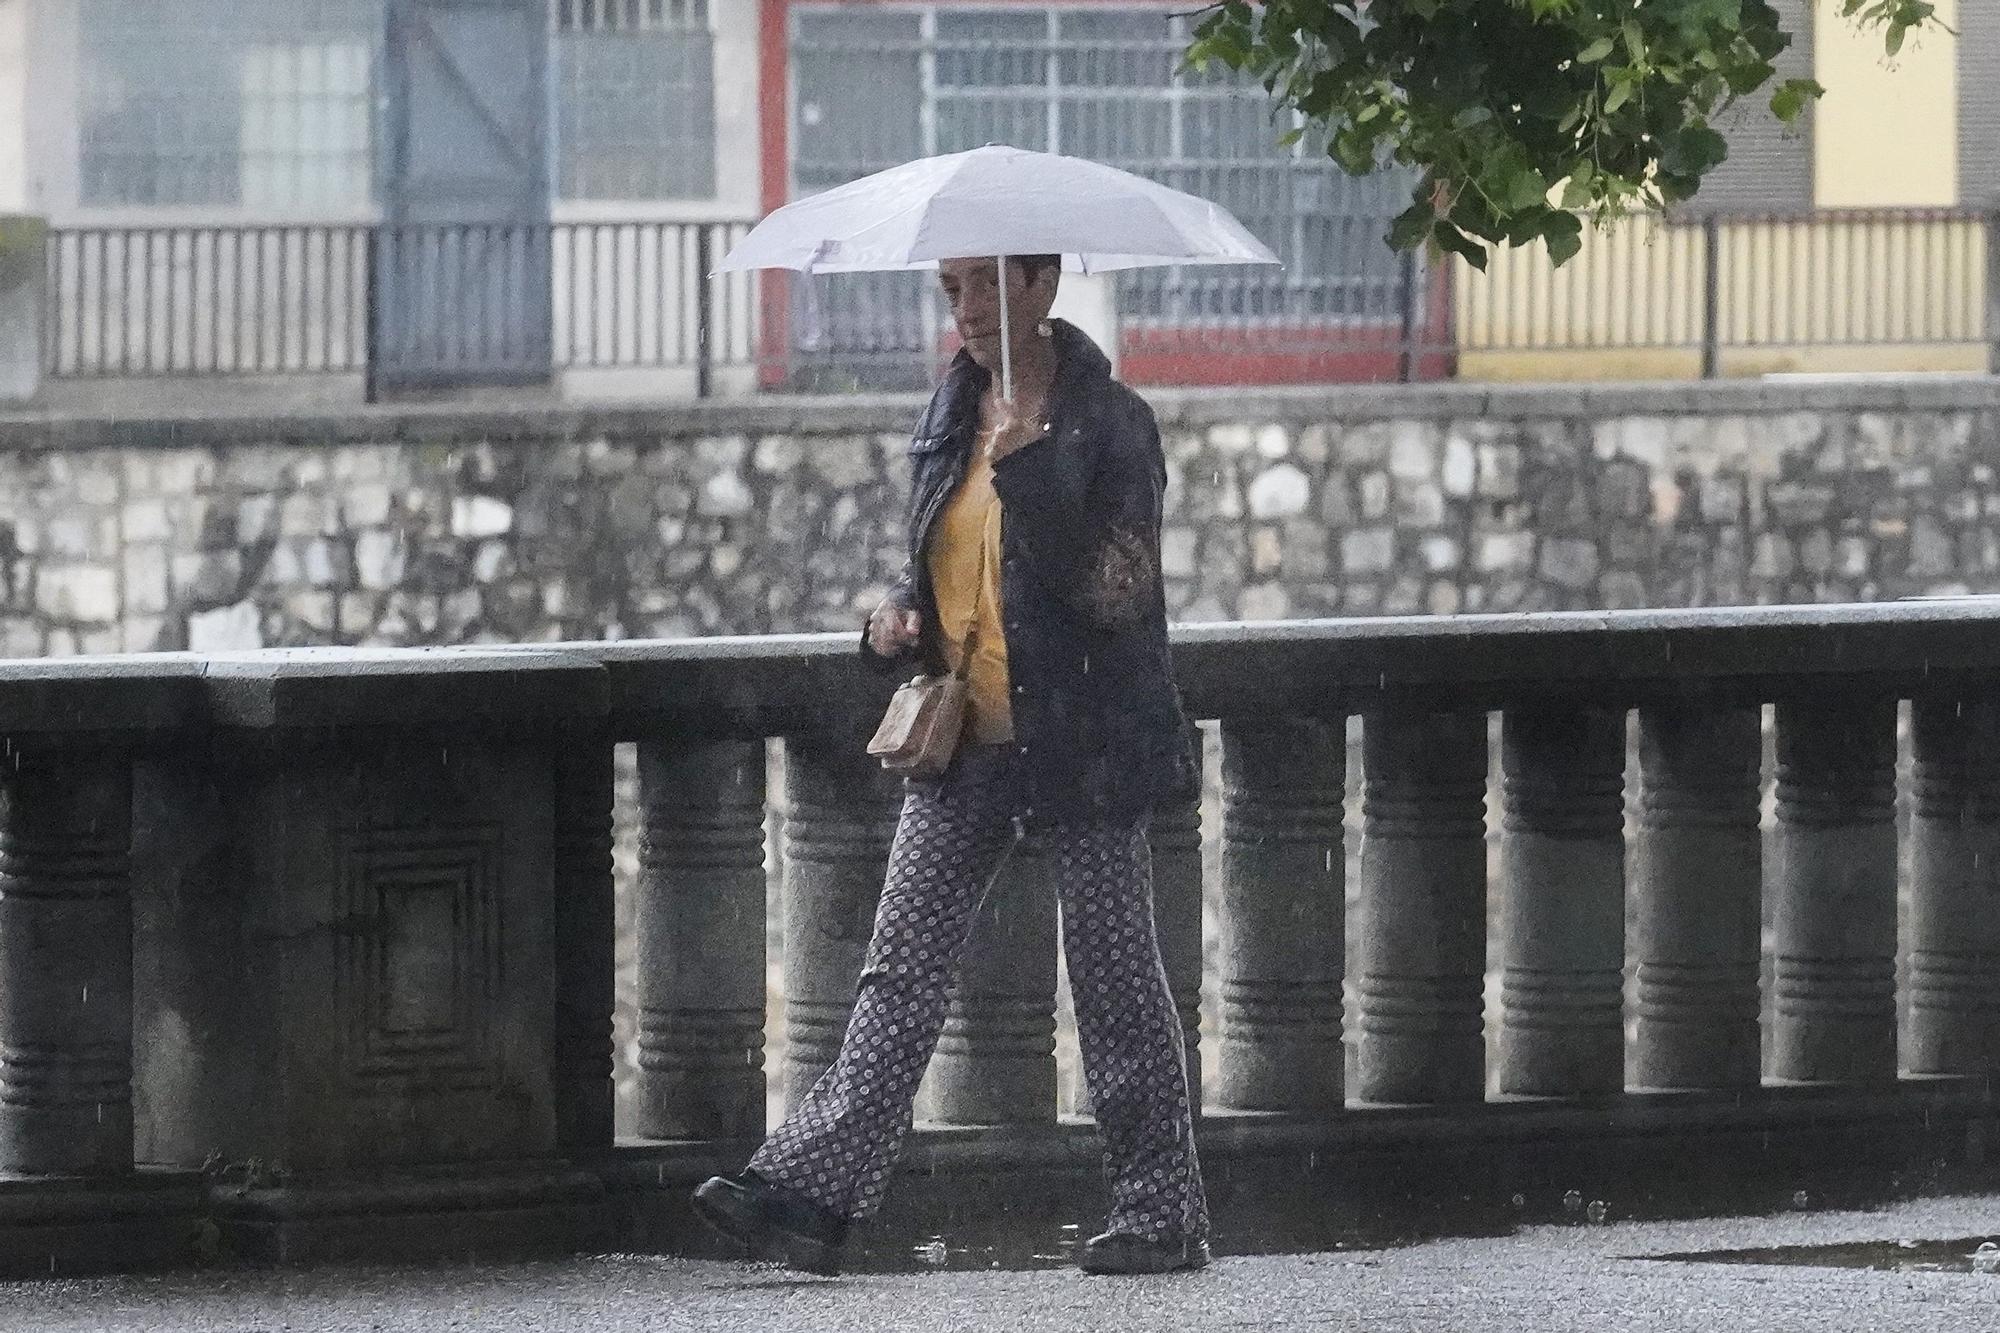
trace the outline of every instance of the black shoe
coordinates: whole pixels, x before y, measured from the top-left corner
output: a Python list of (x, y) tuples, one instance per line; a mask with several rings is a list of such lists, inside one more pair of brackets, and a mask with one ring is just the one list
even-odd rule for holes
[(750, 1258), (774, 1260), (789, 1268), (823, 1276), (836, 1276), (848, 1226), (847, 1219), (748, 1170), (733, 1176), (711, 1178), (697, 1189), (692, 1200), (697, 1216), (719, 1233), (745, 1247)]
[(1126, 1233), (1110, 1232), (1089, 1238), (1078, 1263), (1083, 1272), (1094, 1274), (1156, 1274), (1201, 1269), (1209, 1263), (1210, 1255), (1206, 1242), (1201, 1240), (1153, 1240)]

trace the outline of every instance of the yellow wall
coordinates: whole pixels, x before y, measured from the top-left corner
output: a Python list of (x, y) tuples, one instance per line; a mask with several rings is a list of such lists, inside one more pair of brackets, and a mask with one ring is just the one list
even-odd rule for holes
[(1937, 0), (1935, 21), (1909, 39), (1893, 61), (1886, 56), (1882, 29), (1858, 26), (1840, 16), (1832, 0), (1816, 0), (1814, 38), (1815, 78), (1827, 91), (1813, 112), (1815, 202), (1822, 208), (1954, 206), (1958, 203), (1957, 63), (1956, 38), (1957, 0)]

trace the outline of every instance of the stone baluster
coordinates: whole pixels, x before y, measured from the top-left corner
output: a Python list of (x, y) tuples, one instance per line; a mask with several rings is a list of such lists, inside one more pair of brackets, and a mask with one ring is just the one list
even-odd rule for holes
[(1356, 1095), (1368, 1102), (1477, 1102), (1484, 1096), (1482, 1011), (1485, 926), (1484, 786), (1487, 771), (1486, 716), (1480, 712), (1431, 713), (1383, 709), (1367, 716), (1364, 732), (1364, 810), (1356, 993), (1357, 1005)]
[(1830, 693), (1777, 705), (1776, 821), (1773, 850), (1773, 1020), (1770, 1073), (1778, 1079), (1806, 1082), (1866, 1083), (1893, 1080), (1896, 1074), (1895, 968), (1896, 940), (1896, 700), (1887, 697), (1855, 698)]
[(27, 749), (11, 741), (0, 759), (0, 1171), (27, 1174), (104, 1174), (128, 1171), (133, 1164), (132, 1055), (133, 920), (130, 891), (132, 790), (130, 762), (124, 754), (78, 748)]
[(834, 1059), (848, 1023), (883, 884), (901, 800), (901, 782), (886, 776), (854, 737), (844, 734), (804, 735), (785, 744), (784, 924), (784, 979), (786, 1026), (784, 1086), (787, 1105), (796, 1105)]
[(1346, 760), (1344, 726), (1314, 719), (1223, 726), (1222, 968), (1221, 1045), (1218, 1099), (1225, 1106), (1242, 1110), (1322, 1112), (1342, 1106), (1345, 1074), (1342, 1029), (1345, 925), (1343, 807)]
[(615, 917), (613, 863), (614, 750), (609, 738), (600, 737), (558, 750), (555, 776), (554, 949), (556, 962), (555, 1105), (559, 1146), (573, 1155), (607, 1151), (614, 1143), (612, 1012), (615, 992)]
[(1623, 772), (1625, 759), (1625, 714), (1619, 711), (1568, 705), (1508, 709), (1502, 729), (1503, 812), (1501, 930), (1502, 972), (1498, 1089), (1508, 1095), (1557, 1096), (1615, 1092), (1623, 1086), (1622, 973), (1624, 942)]
[[(1197, 798), (1160, 807), (1154, 814), (1147, 833), (1152, 863), (1156, 929), (1170, 988), (1182, 1026), (1191, 1101), (1198, 1111), (1202, 1101), (1203, 1063), (1200, 1030), (1203, 965), (1203, 858), (1200, 802)], [(1199, 754), (1199, 733), (1190, 739)]]
[(1056, 1073), (1054, 1050), (1057, 932), (1056, 862), (1030, 840), (1018, 845), (980, 906), (959, 967), (944, 1025), (917, 1101), (917, 1118), (948, 1124), (1028, 1124), (1056, 1119)]
[(1912, 879), (1909, 906), (1904, 1066), (1910, 1073), (1924, 1075), (1988, 1075), (2000, 1067), (2000, 869), (2000, 704), (1990, 699), (1962, 700), (1931, 697), (1913, 703)]
[(1638, 850), (1630, 954), (1634, 971), (1635, 1026), (1627, 1073), (1630, 1085), (1647, 1088), (1753, 1088), (1760, 1080), (1758, 1009), (1759, 940), (1761, 715), (1757, 706), (1677, 704), (1642, 708)]
[(765, 759), (762, 741), (693, 745), (649, 740), (638, 747), (642, 825), (637, 930), (639, 946), (638, 1133), (656, 1138), (719, 1138), (756, 1136), (764, 1129), (765, 901), (764, 839)]

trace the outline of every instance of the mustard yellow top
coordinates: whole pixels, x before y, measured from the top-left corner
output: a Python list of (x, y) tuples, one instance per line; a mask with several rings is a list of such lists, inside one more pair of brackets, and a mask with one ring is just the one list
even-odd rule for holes
[(1007, 657), (1001, 609), (1001, 503), (993, 484), (993, 464), (987, 452), (993, 436), (984, 432), (974, 442), (965, 477), (943, 509), (930, 538), (927, 561), (938, 610), (940, 634), (947, 667), (956, 673), (964, 661), (966, 644), (976, 628), (973, 660), (965, 672), (968, 690), (966, 734), (980, 744), (1002, 743), (1013, 739)]

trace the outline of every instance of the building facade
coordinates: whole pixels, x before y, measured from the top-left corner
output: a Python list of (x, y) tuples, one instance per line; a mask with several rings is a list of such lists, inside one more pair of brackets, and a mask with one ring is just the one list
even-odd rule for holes
[(341, 375), (422, 382), (553, 378), (578, 396), (924, 385), (951, 350), (948, 319), (921, 275), (703, 277), (721, 249), (770, 208), (912, 157), (998, 143), (1097, 158), (1225, 204), (1284, 259), (1283, 269), (1163, 269), (1070, 284), (1072, 302), (1133, 382), (1219, 384), (1406, 378), (1642, 377), (1846, 368), (1966, 369), (1985, 364), (1986, 236), (1978, 214), (2000, 198), (2000, 0), (1949, 0), (1895, 61), (1884, 61), (1880, 37), (1803, 0), (1780, 1), (1796, 39), (1780, 74), (1817, 77), (1830, 91), (1799, 130), (1784, 130), (1753, 104), (1730, 113), (1731, 157), (1690, 208), (1587, 235), (1584, 255), (1559, 273), (1535, 250), (1501, 252), (1488, 275), (1389, 251), (1381, 238), (1410, 192), (1406, 174), (1348, 178), (1244, 79), (1181, 68), (1194, 21), (1182, 0), (183, 0), (0, 0), (0, 208), (43, 215), (55, 226), (48, 367), (56, 377)]

